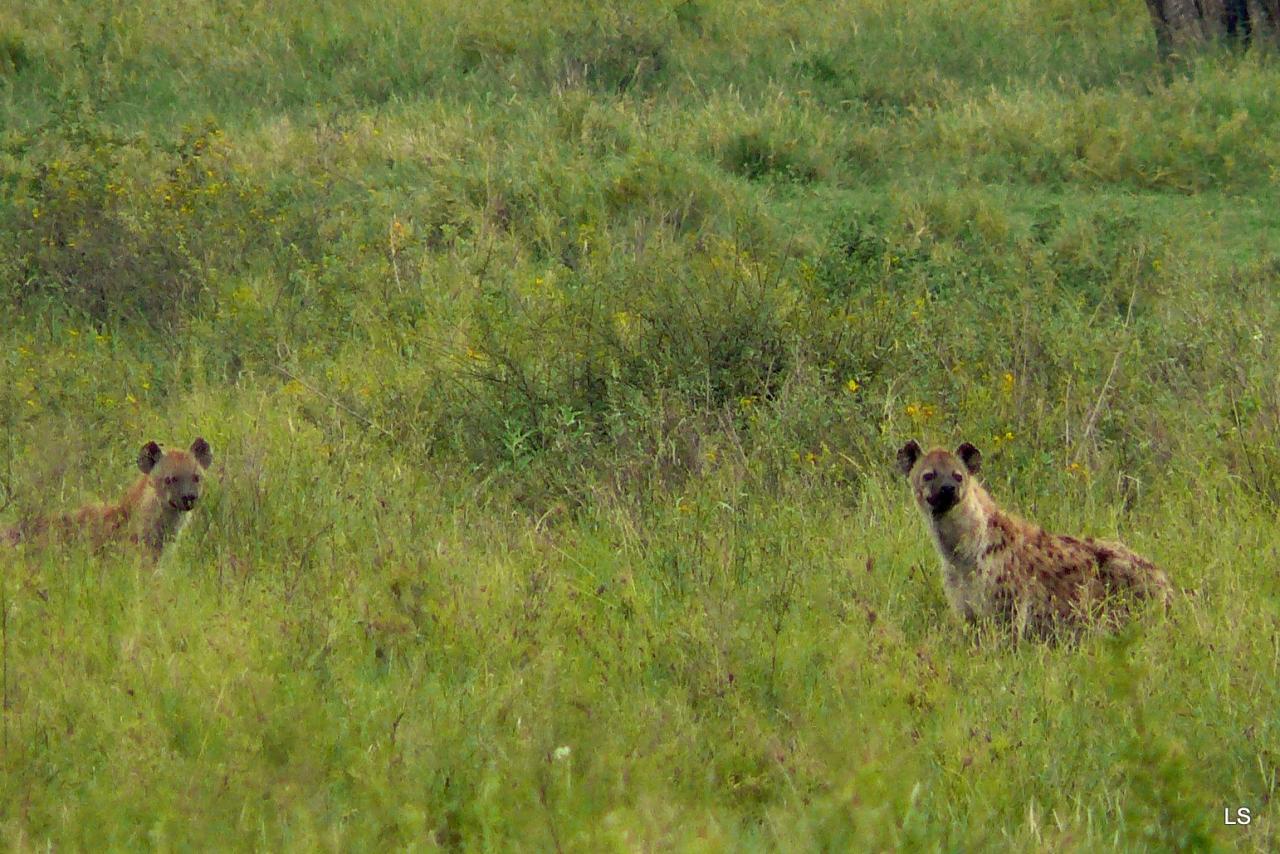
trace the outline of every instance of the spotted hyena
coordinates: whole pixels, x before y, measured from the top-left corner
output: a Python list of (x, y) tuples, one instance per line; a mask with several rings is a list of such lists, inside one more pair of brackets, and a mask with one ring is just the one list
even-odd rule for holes
[(1171, 589), (1166, 575), (1151, 562), (1119, 543), (1050, 534), (1034, 524), (1001, 510), (976, 477), (981, 465), (981, 453), (970, 443), (961, 444), (954, 453), (938, 447), (925, 454), (914, 439), (897, 451), (898, 466), (909, 479), (916, 502), (928, 521), (930, 533), (942, 560), (944, 588), (951, 607), (968, 621), (991, 618), (1013, 627), (1017, 634), (1052, 635), (1058, 628), (1077, 628), (1093, 623), (1118, 624), (1127, 615), (1130, 605), (1146, 598), (1166, 603)]
[(139, 453), (137, 464), (142, 474), (117, 503), (88, 505), (69, 515), (34, 518), (0, 533), (0, 540), (15, 546), (22, 542), (46, 543), (52, 539), (84, 538), (98, 546), (110, 541), (126, 539), (139, 544), (154, 558), (159, 558), (165, 545), (175, 537), (187, 515), (196, 505), (202, 493), (204, 473), (212, 463), (211, 446), (202, 438), (197, 438), (187, 450), (172, 449), (165, 452), (154, 440), (144, 445)]

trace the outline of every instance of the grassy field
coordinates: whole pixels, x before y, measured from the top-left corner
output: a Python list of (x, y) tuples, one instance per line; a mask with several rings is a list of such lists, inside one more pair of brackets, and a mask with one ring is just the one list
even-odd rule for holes
[[(407, 2), (30, 2), (0, 11), (0, 523), (122, 491), (144, 441), (213, 444), (213, 483), (183, 537), (155, 571), (126, 550), (15, 550), (1, 554), (0, 838), (7, 848), (732, 850), (1276, 850), (1280, 841), (1280, 247), (1280, 65), (1267, 54), (1208, 54), (1158, 66), (1144, 4), (1041, 0), (862, 2)], [(1122, 538), (1163, 565), (1182, 592), (1171, 612), (1071, 647), (1022, 644), (960, 626), (948, 613), (926, 532), (891, 461), (909, 438), (980, 446), (995, 496), (1058, 531)], [(1224, 809), (1249, 808), (1249, 826), (1225, 826)]]

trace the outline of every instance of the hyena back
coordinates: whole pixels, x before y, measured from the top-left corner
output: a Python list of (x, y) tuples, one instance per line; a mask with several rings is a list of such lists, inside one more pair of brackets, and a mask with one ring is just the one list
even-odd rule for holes
[(30, 519), (0, 534), (0, 540), (15, 545), (23, 542), (46, 543), (50, 540), (87, 539), (97, 547), (111, 541), (127, 539), (142, 546), (153, 558), (158, 558), (166, 545), (175, 537), (189, 513), (197, 504), (203, 489), (203, 475), (212, 463), (211, 447), (203, 438), (197, 438), (187, 450), (173, 449), (165, 451), (153, 440), (140, 449), (137, 463), (141, 474), (117, 503), (88, 505), (71, 514)]
[(965, 442), (953, 453), (937, 447), (925, 454), (913, 439), (898, 451), (898, 467), (909, 479), (916, 502), (927, 519), (932, 540), (941, 558), (945, 592), (953, 609), (968, 621), (990, 618), (1012, 626), (1018, 634), (1050, 635), (1062, 628), (1078, 628), (1095, 622), (1116, 626), (1128, 615), (1131, 604), (1148, 599), (1166, 603), (1170, 593), (1168, 578), (1155, 564), (1119, 543), (1050, 534), (1038, 526), (1001, 510), (974, 476), (980, 471), (981, 455), (975, 446)]

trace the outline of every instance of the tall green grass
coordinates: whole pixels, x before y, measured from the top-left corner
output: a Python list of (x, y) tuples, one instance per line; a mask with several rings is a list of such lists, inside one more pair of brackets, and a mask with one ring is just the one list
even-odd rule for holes
[[(33, 3), (0, 12), (0, 516), (4, 522), (123, 490), (142, 442), (212, 441), (216, 480), (181, 540), (155, 572), (124, 550), (4, 552), (0, 828), (10, 847), (555, 848), (1258, 849), (1275, 847), (1277, 508), (1280, 503), (1280, 262), (1272, 140), (1280, 130), (1275, 62), (1265, 54), (1207, 55), (1162, 67), (1140, 4), (747, 3), (689, 0), (654, 4), (349, 4)], [(1071, 647), (1023, 645), (959, 627), (947, 613), (929, 543), (890, 461), (910, 437), (980, 445), (995, 496), (1056, 530), (1121, 537), (1165, 566), (1182, 593), (1171, 613)], [(1252, 809), (1249, 827), (1224, 826), (1224, 807)]]

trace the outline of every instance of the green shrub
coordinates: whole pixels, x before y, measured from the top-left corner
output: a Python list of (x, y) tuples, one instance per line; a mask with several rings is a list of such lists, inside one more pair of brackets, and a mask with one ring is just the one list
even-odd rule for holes
[(20, 33), (6, 29), (0, 31), (0, 75), (16, 75), (21, 73), (33, 63), (33, 58), (25, 40)]
[(191, 129), (171, 144), (158, 145), (120, 133), (72, 107), (39, 133), (12, 137), (7, 148), (14, 167), (0, 176), (13, 201), (3, 210), (12, 239), (7, 264), (16, 280), (9, 296), (18, 303), (37, 297), (57, 301), (101, 323), (122, 318), (165, 326), (200, 306), (207, 289), (208, 251), (235, 231), (210, 216), (224, 194), (235, 192), (232, 178), (218, 150), (219, 131), (212, 125)]

